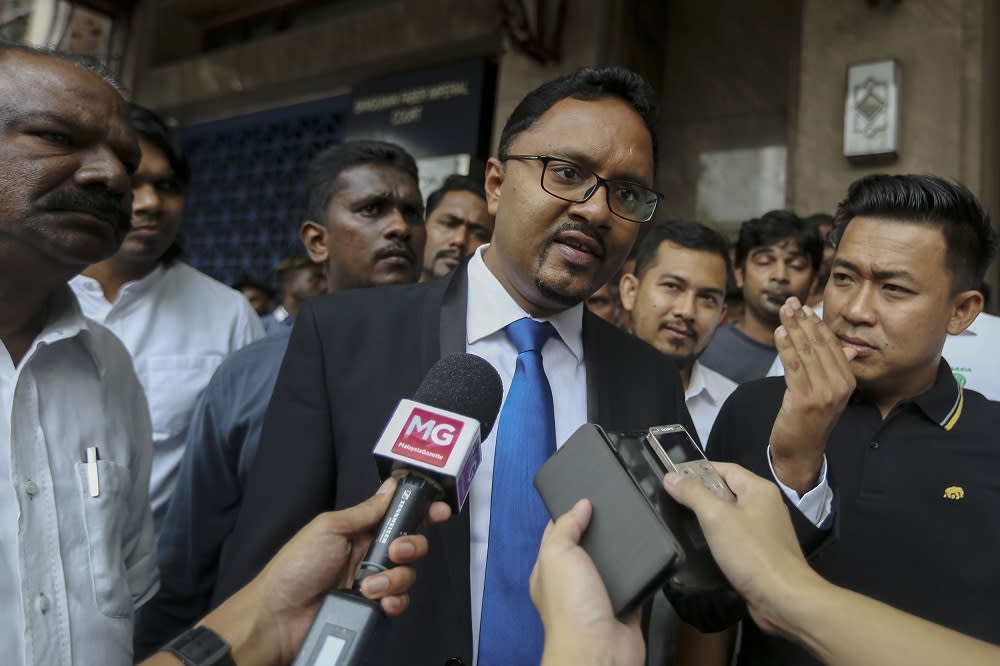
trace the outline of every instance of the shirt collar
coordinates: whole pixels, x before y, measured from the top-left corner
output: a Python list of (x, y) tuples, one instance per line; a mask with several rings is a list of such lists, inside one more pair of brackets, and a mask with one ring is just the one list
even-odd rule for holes
[(78, 337), (91, 358), (99, 374), (103, 377), (105, 370), (102, 357), (97, 348), (91, 327), (96, 325), (84, 316), (75, 295), (68, 285), (63, 285), (50, 298), (50, 310), (47, 322), (33, 344), (31, 353), (42, 345), (48, 345)]
[[(149, 274), (139, 279), (129, 282), (122, 286), (115, 304), (120, 303), (125, 299), (138, 297), (147, 292), (163, 278), (166, 269), (161, 261)], [(88, 292), (104, 299), (103, 289), (97, 279), (82, 275), (73, 278)]]
[[(469, 292), (466, 323), (467, 337), (466, 343), (471, 344), (504, 329), (510, 323), (529, 316), (513, 299), (482, 259), (482, 254), (489, 245), (482, 245), (470, 259), (468, 266)], [(578, 362), (583, 362), (582, 325), (584, 304), (580, 303), (570, 308), (540, 320), (550, 322)]]
[[(932, 387), (923, 393), (899, 404), (912, 403), (932, 421), (938, 424), (943, 430), (950, 431), (956, 425), (962, 414), (964, 403), (964, 391), (956, 379), (948, 363), (942, 358), (939, 362), (936, 379)], [(864, 399), (858, 391), (852, 397), (852, 402)]]
[(728, 395), (718, 383), (711, 370), (703, 366), (696, 360), (693, 365), (687, 390), (685, 392), (685, 399), (690, 400), (704, 392), (713, 404), (720, 404)]
[(935, 384), (927, 391), (913, 399), (913, 403), (917, 405), (931, 420), (937, 423), (946, 431), (950, 431), (958, 421), (961, 415), (964, 402), (964, 393), (957, 381), (949, 365), (945, 360), (940, 359)]

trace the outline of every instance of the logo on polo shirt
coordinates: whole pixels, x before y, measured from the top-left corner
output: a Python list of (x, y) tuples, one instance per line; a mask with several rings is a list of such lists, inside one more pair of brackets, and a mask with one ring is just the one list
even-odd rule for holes
[(944, 498), (951, 500), (960, 500), (964, 498), (964, 488), (957, 486), (951, 486), (946, 488), (944, 492)]

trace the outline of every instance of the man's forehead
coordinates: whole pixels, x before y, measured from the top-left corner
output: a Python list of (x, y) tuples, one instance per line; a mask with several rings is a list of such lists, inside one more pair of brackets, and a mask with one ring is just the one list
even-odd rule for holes
[(381, 193), (401, 194), (406, 197), (415, 194), (419, 199), (419, 187), (417, 182), (411, 175), (403, 169), (390, 164), (372, 162), (358, 164), (345, 168), (337, 177), (336, 189), (338, 193), (346, 193), (347, 195)]
[[(656, 270), (659, 274), (672, 274), (692, 283), (697, 283), (701, 286), (717, 286), (709, 283), (717, 283), (724, 290), (726, 279), (726, 265), (724, 259), (714, 252), (698, 249), (690, 248), (665, 240), (658, 246)], [(649, 270), (646, 276), (650, 276)]]
[(0, 57), (0, 87), (8, 113), (46, 113), (71, 117), (78, 123), (105, 127), (110, 119), (116, 119), (127, 125), (128, 121), (125, 101), (113, 87), (99, 76), (84, 67), (54, 56), (34, 54), (13, 50)]
[[(625, 101), (613, 95), (595, 99), (585, 100), (570, 97), (559, 100), (543, 113), (534, 124), (514, 137), (510, 152), (521, 152), (513, 146), (519, 144), (553, 156), (567, 158), (589, 168), (596, 168), (607, 162), (629, 164), (625, 172), (601, 174), (608, 178), (624, 177), (636, 180), (648, 180), (652, 175), (652, 138), (641, 116)], [(648, 177), (633, 172), (639, 169), (650, 171)]]
[(751, 254), (756, 254), (768, 252), (790, 254), (795, 255), (804, 253), (795, 237), (789, 237), (764, 245), (756, 246), (751, 249)]

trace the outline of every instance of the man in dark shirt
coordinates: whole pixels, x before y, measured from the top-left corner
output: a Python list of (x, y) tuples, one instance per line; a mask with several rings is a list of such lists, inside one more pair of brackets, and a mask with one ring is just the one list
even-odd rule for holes
[(823, 257), (823, 246), (815, 226), (808, 224), (789, 211), (777, 210), (743, 222), (736, 245), (734, 272), (737, 286), (742, 288), (745, 306), (743, 318), (719, 329), (700, 359), (702, 364), (739, 384), (766, 376), (777, 355), (774, 339), (774, 330), (779, 324), (779, 309), (792, 295), (805, 303), (812, 289)]
[[(787, 378), (770, 378), (739, 388), (721, 410), (709, 447), (718, 458), (738, 462), (761, 474), (792, 462), (803, 490), (819, 477), (825, 459), (835, 500), (836, 537), (812, 561), (816, 571), (833, 582), (950, 628), (995, 643), (1000, 642), (1000, 628), (995, 619), (1000, 590), (1000, 522), (1000, 488), (994, 471), (1000, 461), (995, 432), (1000, 406), (958, 385), (941, 353), (946, 335), (961, 333), (981, 311), (984, 301), (977, 288), (995, 252), (996, 240), (988, 218), (974, 196), (961, 185), (930, 176), (868, 176), (853, 183), (837, 211), (836, 252), (824, 298), (824, 326), (810, 309), (784, 305), (776, 338)], [(845, 403), (814, 401), (815, 424), (792, 430), (786, 417), (772, 428), (778, 415), (794, 408), (806, 385), (813, 394), (830, 394), (827, 378), (813, 372), (816, 358), (835, 359), (824, 339), (840, 343), (857, 387)], [(766, 636), (746, 622), (739, 664), (815, 664), (807, 653), (783, 639)], [(830, 415), (841, 414), (827, 428)]]

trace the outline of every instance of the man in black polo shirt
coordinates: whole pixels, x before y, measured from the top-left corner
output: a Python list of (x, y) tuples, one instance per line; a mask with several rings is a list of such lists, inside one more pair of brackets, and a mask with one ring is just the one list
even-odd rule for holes
[[(930, 176), (868, 176), (853, 183), (837, 211), (836, 252), (824, 299), (824, 326), (812, 311), (791, 300), (783, 308), (776, 338), (788, 377), (769, 378), (740, 387), (721, 410), (708, 448), (717, 458), (737, 462), (769, 477), (771, 464), (800, 493), (826, 477), (833, 490), (834, 539), (811, 560), (815, 570), (830, 581), (988, 642), (1000, 643), (1000, 624), (996, 620), (1000, 599), (1000, 451), (996, 434), (1000, 405), (958, 385), (941, 353), (946, 336), (961, 333), (983, 309), (983, 298), (977, 289), (995, 252), (996, 240), (988, 219), (976, 198), (961, 185)], [(739, 664), (817, 664), (804, 650), (782, 639), (764, 635), (753, 623), (746, 622)], [(844, 358), (857, 385), (847, 400), (837, 401)], [(787, 417), (811, 400), (816, 422)], [(841, 416), (824, 429), (824, 416)], [(836, 356), (836, 342), (845, 352)], [(819, 408), (825, 393), (826, 410)]]

